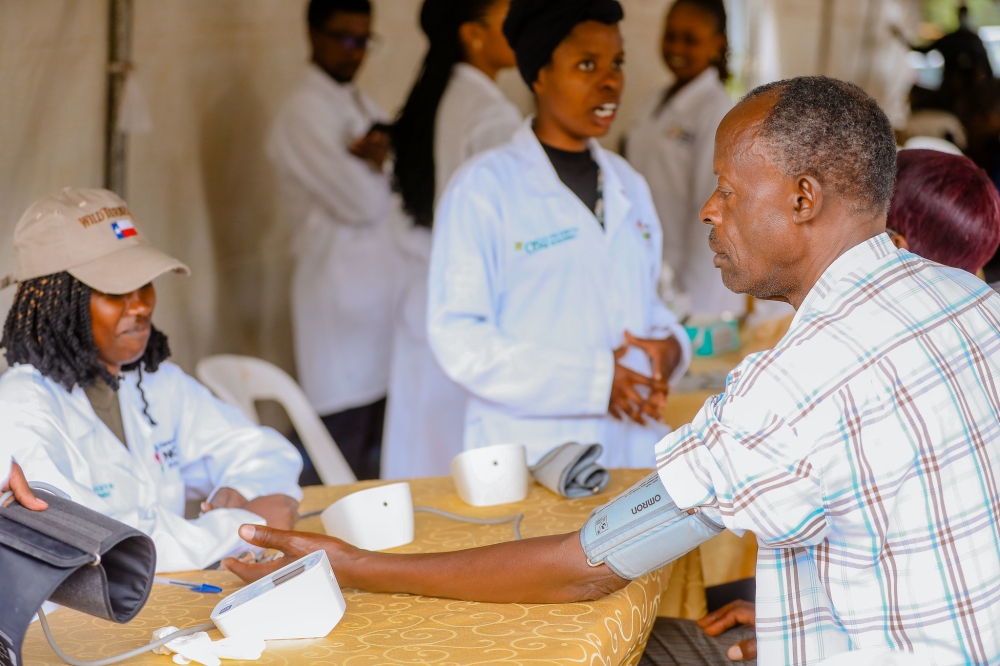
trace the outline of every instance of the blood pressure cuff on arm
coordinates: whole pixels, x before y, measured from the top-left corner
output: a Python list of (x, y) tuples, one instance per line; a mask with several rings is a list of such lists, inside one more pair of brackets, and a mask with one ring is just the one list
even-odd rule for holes
[(654, 472), (607, 504), (595, 510), (581, 531), (581, 542), (589, 564), (594, 567), (604, 563), (617, 575), (628, 580), (633, 580), (658, 569), (679, 558), (721, 532), (724, 528), (697, 511), (691, 515), (675, 506), (657, 473)]
[(153, 582), (156, 560), (154, 544), (149, 537), (128, 526), (73, 502), (53, 495), (40, 495), (50, 507), (42, 512), (29, 511), (16, 502), (0, 509), (0, 666), (21, 666), (20, 651), (24, 635), (38, 608), (47, 600), (104, 619), (120, 623), (129, 622), (147, 602)]

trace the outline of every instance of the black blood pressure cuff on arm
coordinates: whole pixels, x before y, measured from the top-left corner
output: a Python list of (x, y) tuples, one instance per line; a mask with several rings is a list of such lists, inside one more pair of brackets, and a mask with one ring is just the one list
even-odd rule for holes
[(617, 575), (628, 580), (633, 580), (658, 569), (686, 554), (725, 529), (696, 510), (691, 515), (674, 504), (657, 473), (653, 473), (608, 503), (595, 510), (581, 530), (581, 542), (589, 564), (594, 567), (604, 563)]
[(104, 619), (120, 623), (128, 622), (141, 610), (149, 596), (153, 581), (156, 560), (154, 544), (149, 537), (128, 526), (66, 499), (53, 495), (38, 493), (50, 506), (42, 512), (29, 511), (16, 502), (4, 507), (0, 501), (0, 666), (21, 666), (20, 651), (25, 632), (38, 609), (46, 600)]

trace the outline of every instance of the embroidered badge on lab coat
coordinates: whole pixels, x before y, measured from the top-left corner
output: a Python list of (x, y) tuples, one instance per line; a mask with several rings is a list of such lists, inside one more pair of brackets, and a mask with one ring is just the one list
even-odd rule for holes
[(179, 467), (180, 463), (176, 440), (173, 439), (168, 441), (160, 443), (154, 445), (154, 456), (161, 468), (161, 472)]

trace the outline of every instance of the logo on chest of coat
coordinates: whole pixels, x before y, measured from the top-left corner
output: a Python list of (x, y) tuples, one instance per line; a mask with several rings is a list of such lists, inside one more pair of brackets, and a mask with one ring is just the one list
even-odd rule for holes
[(652, 231), (650, 226), (640, 220), (636, 220), (635, 226), (638, 232), (647, 245), (648, 247), (652, 242)]
[(578, 227), (573, 227), (558, 231), (542, 237), (528, 241), (516, 241), (514, 247), (515, 252), (523, 252), (529, 256), (535, 253), (575, 239), (578, 234)]
[(154, 456), (161, 469), (161, 473), (169, 469), (174, 469), (180, 466), (180, 457), (176, 441), (176, 439), (172, 439), (165, 442), (154, 444)]

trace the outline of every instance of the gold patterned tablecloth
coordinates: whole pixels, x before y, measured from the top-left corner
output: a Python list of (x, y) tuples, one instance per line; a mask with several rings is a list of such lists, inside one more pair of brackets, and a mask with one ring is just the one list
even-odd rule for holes
[[(390, 595), (344, 590), (348, 610), (338, 626), (325, 638), (305, 641), (270, 641), (258, 665), (297, 664), (439, 664), (633, 664), (638, 661), (656, 615), (698, 618), (704, 613), (704, 591), (697, 549), (690, 556), (629, 584), (626, 588), (595, 602), (568, 604), (487, 604), (396, 594)], [(148, 604), (134, 621), (122, 627), (63, 608), (49, 616), (56, 641), (65, 652), (80, 659), (93, 660), (123, 652), (149, 642), (152, 631), (169, 624), (182, 628), (208, 622), (210, 613), (220, 599), (242, 585), (228, 572), (194, 572), (171, 577), (220, 585), (224, 595), (204, 595), (156, 584)], [(576, 500), (564, 500), (535, 484), (524, 503), (477, 509), (461, 503), (449, 478), (411, 480), (414, 505), (429, 506), (472, 517), (498, 517), (524, 512), (521, 528), (523, 538), (563, 533), (580, 528), (594, 507), (605, 502), (647, 474), (649, 470), (613, 470), (611, 486), (601, 495)], [(432, 514), (416, 513), (416, 541), (390, 552), (414, 553), (448, 551), (512, 540), (511, 524), (482, 526), (459, 523)], [(380, 482), (364, 482), (348, 486), (307, 488), (301, 513), (320, 509), (347, 494)], [(26, 666), (63, 663), (53, 654), (36, 623), (29, 631), (22, 652)], [(165, 666), (172, 664), (169, 657), (147, 654), (126, 663)], [(299, 522), (299, 530), (322, 532), (318, 517)]]

